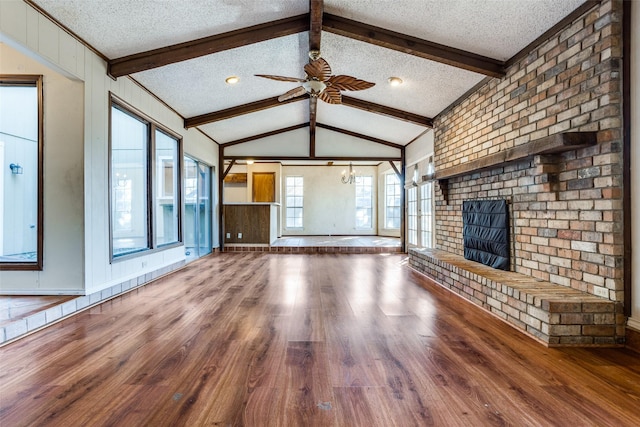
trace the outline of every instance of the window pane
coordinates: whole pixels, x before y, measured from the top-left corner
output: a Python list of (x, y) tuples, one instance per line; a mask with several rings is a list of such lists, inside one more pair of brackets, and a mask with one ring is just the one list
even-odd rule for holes
[(400, 228), (400, 217), (401, 213), (400, 198), (400, 183), (396, 174), (393, 173), (385, 175), (386, 208), (385, 212), (386, 216), (385, 227), (387, 228), (396, 229)]
[(0, 164), (3, 168), (0, 180), (0, 263), (38, 263), (39, 258), (38, 249), (38, 192), (39, 166), (38, 151), (40, 143), (39, 138), (39, 122), (38, 87), (35, 82), (31, 85), (9, 83), (0, 85)]
[(420, 188), (420, 209), (421, 213), (420, 220), (420, 227), (421, 233), (420, 246), (425, 247), (432, 247), (432, 234), (433, 212), (432, 204), (433, 202), (433, 195), (432, 197), (433, 188), (431, 183), (423, 183)]
[(291, 176), (285, 178), (285, 191), (287, 195), (286, 200), (286, 228), (303, 228), (303, 194), (304, 190), (303, 181), (303, 177), (289, 177)]
[(156, 141), (155, 152), (156, 172), (157, 192), (156, 197), (155, 222), (156, 244), (160, 245), (177, 242), (179, 239), (179, 203), (178, 144), (177, 140), (159, 131), (156, 131)]
[(409, 244), (416, 245), (418, 240), (417, 229), (417, 187), (412, 187), (407, 190), (407, 239)]
[(184, 188), (185, 196), (184, 219), (184, 236), (185, 254), (188, 260), (198, 258), (198, 233), (199, 229), (197, 209), (197, 203), (196, 203), (198, 191), (197, 184), (197, 175), (198, 167), (197, 162), (185, 156), (184, 161)]
[(147, 182), (147, 159), (148, 125), (113, 106), (112, 111), (111, 148), (112, 204), (111, 208), (113, 245), (113, 257), (143, 250), (149, 248), (148, 227)]
[(355, 181), (356, 211), (355, 225), (357, 229), (371, 229), (373, 224), (372, 211), (373, 204), (372, 189), (373, 178), (370, 176), (357, 176)]

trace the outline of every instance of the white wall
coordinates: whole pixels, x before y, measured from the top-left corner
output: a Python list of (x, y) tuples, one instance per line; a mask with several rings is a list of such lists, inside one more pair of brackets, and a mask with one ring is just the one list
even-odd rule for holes
[[(0, 271), (0, 291), (4, 293), (35, 293), (40, 294), (57, 293), (82, 294), (84, 289), (83, 273), (84, 269), (82, 247), (84, 230), (83, 225), (83, 117), (84, 113), (83, 102), (84, 85), (81, 81), (71, 79), (28, 57), (4, 43), (0, 43), (0, 74), (26, 74), (43, 75), (44, 107), (44, 231), (43, 271)], [(16, 176), (22, 179), (38, 177), (36, 165), (23, 162), (23, 175)]]
[(424, 159), (428, 156), (433, 154), (434, 150), (434, 133), (432, 129), (426, 132), (410, 144), (406, 146), (405, 153), (406, 166), (410, 166)]
[(286, 207), (284, 203), (282, 207), (283, 227), (283, 235), (377, 235), (377, 215), (376, 211), (377, 199), (377, 181), (378, 171), (376, 166), (354, 166), (357, 175), (368, 175), (373, 177), (374, 194), (373, 207), (372, 230), (355, 229), (355, 184), (342, 184), (340, 176), (345, 166), (282, 166), (282, 186), (286, 176), (302, 176), (304, 180), (304, 229), (286, 229), (285, 212)]
[[(243, 183), (224, 183), (223, 192), (224, 190), (224, 197), (223, 199), (224, 203), (245, 203), (251, 201), (251, 196), (248, 192), (248, 182)], [(234, 165), (229, 173), (239, 174), (242, 173), (247, 174), (247, 165)], [(247, 175), (247, 182), (249, 179)]]
[(631, 180), (632, 186), (631, 190), (632, 200), (632, 240), (633, 244), (632, 253), (632, 312), (627, 325), (640, 332), (640, 3), (632, 2), (631, 37), (631, 116)]
[[(45, 227), (65, 235), (74, 235), (65, 232), (83, 230), (79, 242), (71, 240), (62, 247), (56, 247), (59, 258), (84, 260), (83, 277), (70, 279), (68, 270), (64, 280), (55, 280), (57, 286), (72, 287), (84, 293), (93, 293), (146, 273), (161, 269), (185, 259), (184, 248), (178, 247), (112, 263), (109, 259), (108, 166), (108, 137), (109, 133), (108, 112), (110, 92), (183, 137), (185, 155), (189, 154), (213, 166), (218, 166), (218, 146), (196, 129), (184, 130), (184, 120), (128, 78), (110, 79), (106, 73), (108, 64), (90, 50), (21, 0), (1, 0), (0, 5), (0, 38), (19, 48), (31, 57), (56, 69), (77, 82), (84, 82), (84, 96), (76, 97), (67, 107), (80, 110), (81, 117), (73, 119), (66, 115), (50, 116), (44, 120), (56, 121), (60, 128), (80, 129), (82, 145), (72, 153), (57, 152), (61, 157), (72, 154), (63, 160), (66, 166), (60, 168), (60, 176), (50, 176), (45, 162), (46, 178), (50, 183), (51, 196), (45, 195), (45, 201), (62, 196), (71, 198), (68, 204), (83, 213), (74, 221), (59, 210), (45, 209)], [(39, 292), (53, 274), (45, 259), (45, 270), (37, 273), (3, 272), (0, 291), (10, 284), (26, 292)], [(59, 100), (64, 98), (62, 93), (49, 97), (56, 110), (63, 105)], [(68, 182), (76, 182), (78, 177), (83, 186), (67, 189)], [(218, 246), (218, 231), (213, 229), (214, 246)], [(55, 244), (56, 240), (45, 235), (45, 244)], [(27, 274), (24, 280), (17, 278), (21, 274)], [(62, 134), (55, 137), (64, 141)], [(74, 154), (82, 155), (79, 160)]]

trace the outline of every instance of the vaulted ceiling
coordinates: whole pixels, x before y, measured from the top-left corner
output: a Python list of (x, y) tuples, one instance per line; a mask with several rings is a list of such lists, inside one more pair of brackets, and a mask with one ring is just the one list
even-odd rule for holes
[[(108, 61), (110, 73), (115, 77), (129, 75), (185, 118), (185, 127), (197, 127), (217, 143), (231, 147), (245, 141), (272, 141), (275, 135), (299, 146), (292, 151), (313, 157), (315, 140), (348, 138), (379, 142), (390, 147), (403, 147), (429, 130), (432, 119), (485, 78), (503, 75), (505, 67), (534, 41), (575, 10), (591, 3), (584, 0), (190, 0), (114, 0), (99, 2), (87, 0), (28, 0), (86, 42)], [(315, 115), (308, 94), (281, 103), (276, 98), (300, 83), (270, 80), (254, 76), (264, 74), (304, 78), (310, 47), (319, 48), (321, 55), (331, 66), (333, 74), (345, 74), (375, 83), (374, 87), (362, 91), (344, 92), (342, 106), (318, 101)], [(404, 84), (391, 87), (389, 77), (400, 77)], [(224, 82), (228, 76), (237, 76), (240, 80), (234, 86)]]

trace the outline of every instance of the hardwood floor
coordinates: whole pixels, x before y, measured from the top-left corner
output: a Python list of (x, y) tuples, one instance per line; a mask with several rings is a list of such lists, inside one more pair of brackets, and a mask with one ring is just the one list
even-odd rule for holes
[(407, 268), (404, 255), (292, 255), (261, 253), (221, 253), (196, 261), (180, 271), (137, 290), (86, 311), (0, 349), (0, 426), (104, 426), (241, 426), (458, 426), (505, 425), (640, 426), (640, 362), (638, 354), (624, 349), (548, 349)]

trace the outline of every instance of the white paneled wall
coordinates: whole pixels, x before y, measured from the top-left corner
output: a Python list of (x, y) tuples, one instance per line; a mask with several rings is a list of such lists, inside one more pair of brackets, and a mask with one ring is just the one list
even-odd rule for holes
[[(66, 284), (58, 279), (61, 293), (94, 293), (148, 272), (152, 272), (184, 260), (184, 249), (180, 247), (158, 252), (111, 264), (109, 260), (108, 165), (108, 131), (109, 98), (110, 92), (183, 137), (184, 152), (214, 167), (218, 165), (218, 146), (196, 129), (185, 130), (182, 118), (128, 78), (112, 79), (106, 75), (107, 65), (104, 60), (69, 34), (21, 0), (0, 0), (0, 40), (30, 57), (71, 79), (82, 82), (84, 86), (84, 94), (68, 101), (82, 106), (83, 123), (65, 123), (64, 126), (85, 128), (77, 152), (83, 153), (83, 159), (75, 163), (82, 164), (80, 176), (84, 175), (83, 190), (84, 202), (76, 201), (82, 205), (83, 224), (79, 226), (84, 235), (79, 244), (62, 249), (61, 256), (84, 261), (77, 270), (82, 273), (78, 279), (71, 277)], [(45, 269), (41, 272), (3, 272), (0, 283), (0, 291), (7, 289), (19, 289), (27, 293), (48, 293), (42, 286), (52, 273), (45, 260)], [(57, 224), (61, 218), (52, 217), (47, 220), (47, 215), (52, 215), (47, 208), (45, 199), (45, 223)], [(213, 229), (214, 247), (218, 246), (217, 227)], [(56, 168), (55, 163), (50, 161), (44, 168)], [(49, 182), (48, 186), (63, 185), (63, 182)], [(45, 235), (45, 246), (52, 237)], [(45, 80), (45, 99), (48, 90)], [(45, 133), (45, 144), (50, 136)], [(213, 217), (218, 218), (215, 211)]]
[[(44, 98), (43, 112), (44, 116), (44, 219), (43, 230), (44, 236), (43, 271), (0, 271), (0, 289), (3, 293), (82, 294), (84, 289), (82, 248), (83, 236), (83, 153), (83, 83), (78, 80), (72, 80), (12, 48), (3, 42), (0, 46), (0, 74), (30, 74), (43, 76)], [(22, 161), (25, 173), (19, 179), (36, 179), (37, 167), (35, 162), (31, 163)], [(7, 172), (11, 158), (6, 158), (6, 162), (0, 164), (2, 174)]]

